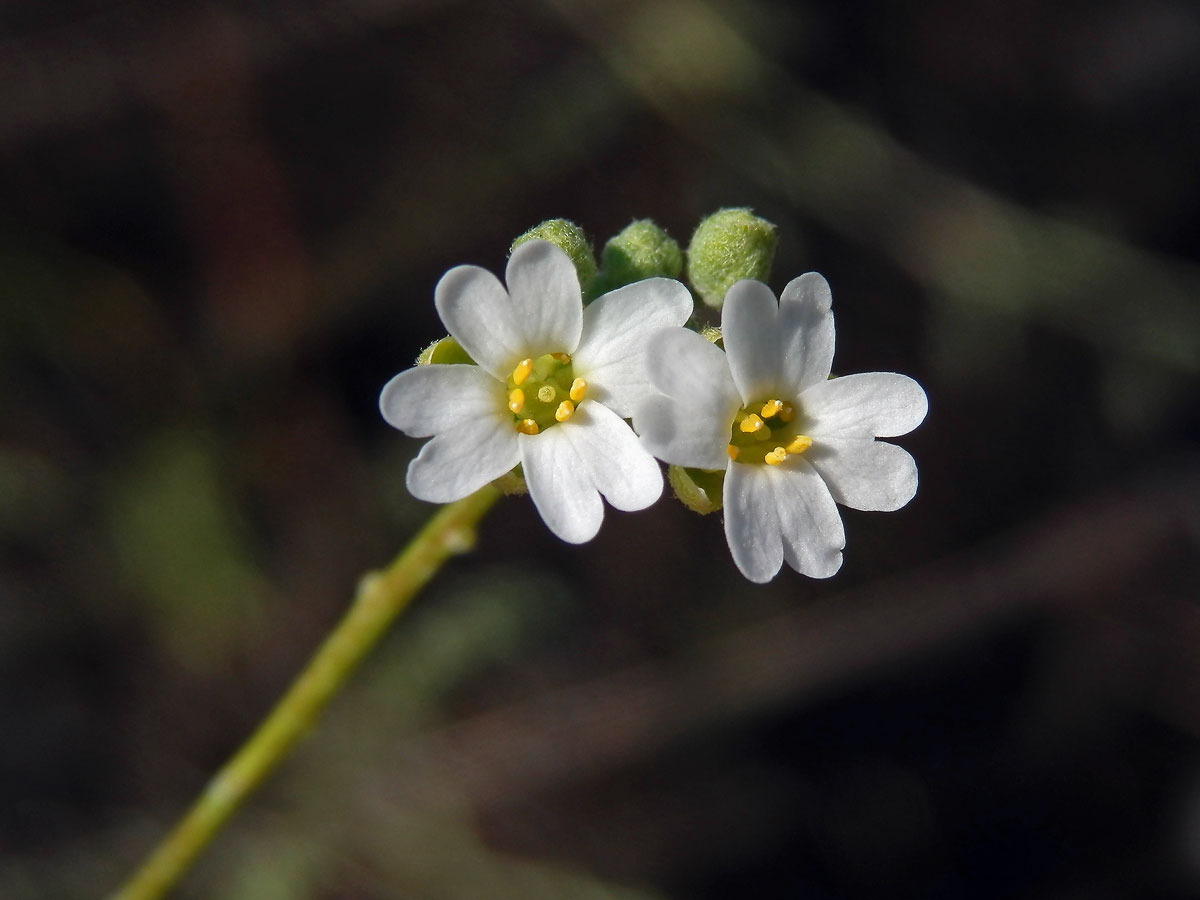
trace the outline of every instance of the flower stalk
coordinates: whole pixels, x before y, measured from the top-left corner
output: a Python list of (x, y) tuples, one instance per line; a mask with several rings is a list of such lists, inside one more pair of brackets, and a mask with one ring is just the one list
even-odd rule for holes
[(113, 894), (109, 900), (151, 900), (164, 896), (181, 878), (196, 858), (253, 791), (270, 775), (305, 734), (397, 617), (451, 556), (472, 548), (476, 525), (502, 494), (496, 487), (488, 485), (438, 511), (387, 568), (367, 575), (360, 581), (353, 603), (270, 714), (231, 759), (213, 777), (187, 813), (126, 883)]

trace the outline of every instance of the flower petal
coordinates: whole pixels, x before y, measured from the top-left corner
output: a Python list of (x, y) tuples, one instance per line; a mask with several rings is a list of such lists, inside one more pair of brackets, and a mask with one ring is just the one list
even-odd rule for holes
[[(656, 333), (647, 344), (646, 363), (651, 385), (673, 399), (684, 401), (717, 414), (732, 406), (733, 413), (742, 403), (730, 373), (727, 356), (721, 349), (696, 333), (684, 328), (669, 328)], [(727, 421), (732, 423), (732, 411)]]
[(598, 532), (603, 519), (603, 502), (572, 442), (569, 430), (563, 426), (550, 427), (538, 435), (517, 435), (524, 475), (531, 498), (549, 529), (562, 540), (576, 544), (588, 541)]
[(511, 255), (506, 268), (506, 281), (511, 299), (517, 332), (522, 337), (524, 355), (535, 356), (555, 352), (573, 353), (580, 341), (583, 309), (580, 285), (575, 267), (565, 252), (554, 244), (541, 240), (532, 240), (518, 246)]
[(474, 418), (491, 415), (502, 405), (503, 389), (493, 377), (476, 366), (455, 364), (414, 367), (399, 373), (386, 384), (380, 395), (380, 409), (384, 419), (392, 426), (414, 437), (426, 437), (452, 428)]
[(749, 580), (759, 583), (767, 582), (776, 575), (784, 561), (796, 571), (814, 578), (828, 578), (840, 569), (845, 538), (840, 515), (827, 487), (815, 470), (799, 457), (791, 457), (778, 466), (730, 463), (725, 479), (723, 495), (726, 534), (735, 563)]
[(780, 327), (782, 382), (797, 394), (809, 387), (827, 379), (831, 371), (835, 341), (834, 319), (831, 310), (831, 291), (825, 279), (817, 272), (810, 272), (793, 279), (784, 289), (780, 298)]
[(585, 470), (579, 474), (590, 482), (614, 508), (627, 511), (641, 510), (655, 503), (662, 493), (663, 481), (659, 464), (641, 444), (631, 428), (615, 413), (602, 404), (585, 399), (570, 420), (559, 426), (568, 438)]
[(825, 481), (836, 502), (855, 509), (867, 511), (891, 511), (901, 508), (911, 500), (917, 490), (918, 476), (915, 462), (909, 453), (896, 445), (880, 441), (860, 439), (844, 439), (814, 444), (804, 455), (804, 459), (815, 468)]
[(780, 320), (778, 304), (770, 288), (761, 282), (745, 279), (734, 284), (726, 294), (722, 314), (722, 333), (730, 370), (745, 405), (763, 401), (775, 393), (780, 382)]
[(712, 410), (691, 402), (677, 401), (663, 395), (655, 395), (642, 400), (635, 409), (633, 423), (647, 451), (662, 460), (672, 464), (712, 470), (724, 469), (729, 461), (727, 450), (730, 438), (731, 423), (739, 401), (735, 401), (727, 416), (716, 415)]
[(809, 435), (817, 439), (832, 439), (847, 437), (888, 437), (906, 434), (918, 426), (927, 414), (928, 401), (924, 391), (917, 382), (906, 376), (893, 373), (862, 373), (837, 378), (821, 382), (804, 391), (800, 398)]
[(409, 490), (415, 497), (429, 502), (444, 503), (461, 499), (514, 468), (520, 460), (516, 433), (512, 426), (511, 417), (495, 413), (489, 416), (474, 418), (438, 434), (425, 444), (408, 469), (406, 483)]
[(828, 578), (841, 568), (845, 536), (841, 517), (830, 491), (820, 476), (803, 458), (792, 456), (778, 466), (765, 466), (780, 521), (784, 560), (796, 571), (814, 578)]
[(692, 296), (680, 282), (668, 278), (653, 278), (630, 284), (599, 297), (584, 310), (582, 336), (574, 356), (575, 370), (589, 381), (588, 397), (603, 403), (622, 417), (630, 417), (638, 401), (654, 393), (646, 368), (646, 346), (656, 332), (666, 327), (683, 326), (692, 312)]
[(503, 286), (493, 274), (477, 266), (458, 266), (446, 272), (436, 286), (434, 300), (439, 316), (449, 332), (480, 367), (502, 382), (525, 353), (524, 341), (509, 297)]
[(644, 398), (634, 408), (634, 426), (647, 450), (668, 463), (711, 469), (724, 469), (728, 462), (726, 451), (732, 423), (741, 401), (729, 372), (725, 353), (701, 336), (684, 328), (672, 328), (661, 331), (652, 338), (646, 350), (647, 367), (652, 385), (664, 393)]
[(765, 583), (771, 580), (781, 568), (784, 556), (780, 525), (767, 466), (731, 463), (725, 476), (723, 490), (724, 523), (726, 535), (735, 564), (747, 579), (756, 583)]

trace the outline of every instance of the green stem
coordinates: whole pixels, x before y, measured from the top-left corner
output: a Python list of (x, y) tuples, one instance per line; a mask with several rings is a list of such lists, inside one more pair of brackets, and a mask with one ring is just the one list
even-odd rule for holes
[(161, 897), (177, 883), (198, 855), (246, 799), (279, 764), (304, 735), (397, 616), (451, 555), (471, 548), (475, 525), (497, 500), (501, 491), (490, 485), (440, 510), (385, 570), (367, 575), (360, 583), (352, 605), (272, 711), (241, 748), (211, 780), (186, 814), (133, 875), (109, 900), (150, 900)]

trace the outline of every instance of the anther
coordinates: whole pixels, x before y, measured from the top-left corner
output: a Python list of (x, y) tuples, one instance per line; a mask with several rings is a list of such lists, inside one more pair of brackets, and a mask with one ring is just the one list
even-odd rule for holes
[(539, 426), (535, 420), (528, 418), (517, 423), (516, 430), (520, 433), (528, 435), (535, 435), (539, 433)]
[(788, 454), (784, 447), (780, 446), (765, 454), (764, 461), (769, 465), (777, 465), (781, 463), (787, 458)]
[(758, 415), (752, 413), (739, 422), (739, 428), (743, 433), (752, 434), (757, 433), (765, 427), (763, 421)]
[(797, 435), (786, 445), (786, 452), (790, 454), (798, 454), (802, 453), (812, 446), (813, 442), (812, 438), (806, 435)]
[(583, 399), (586, 393), (588, 385), (585, 379), (581, 377), (576, 377), (572, 383), (569, 392), (570, 399), (577, 404)]
[(555, 419), (560, 423), (568, 420), (573, 414), (575, 410), (574, 404), (569, 400), (564, 400), (559, 405), (555, 412)]
[(550, 354), (550, 356), (562, 365), (566, 365), (571, 362), (571, 357), (566, 353), (560, 352)]
[(782, 411), (784, 407), (783, 401), (776, 399), (772, 399), (763, 405), (761, 409), (761, 415), (764, 419), (772, 417)]
[(795, 415), (795, 409), (793, 405), (784, 401), (779, 412), (778, 411), (778, 416), (781, 421), (785, 423), (792, 421)]
[(525, 403), (525, 394), (519, 387), (509, 393), (509, 408), (514, 414), (518, 414), (523, 410)]
[(732, 444), (728, 444), (726, 450), (727, 448), (727, 453), (731, 460), (736, 460), (739, 454), (739, 448)]
[(533, 360), (527, 358), (518, 363), (512, 374), (512, 380), (517, 385), (522, 384), (529, 376), (533, 369)]

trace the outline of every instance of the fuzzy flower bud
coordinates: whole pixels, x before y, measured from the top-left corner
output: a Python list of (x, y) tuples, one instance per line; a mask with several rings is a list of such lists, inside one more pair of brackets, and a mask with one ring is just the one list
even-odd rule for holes
[(733, 284), (742, 279), (768, 280), (777, 242), (776, 228), (772, 223), (754, 215), (748, 208), (729, 208), (720, 210), (700, 222), (693, 235), (687, 254), (687, 275), (692, 286), (707, 305), (718, 309), (722, 304), (726, 293)]
[(547, 220), (533, 227), (517, 238), (510, 247), (510, 253), (519, 246), (531, 240), (538, 239), (547, 241), (557, 246), (565, 252), (575, 267), (582, 292), (586, 293), (597, 272), (597, 265), (592, 247), (583, 229), (571, 221), (562, 218)]
[(602, 252), (601, 271), (591, 293), (596, 294), (615, 289), (634, 282), (653, 277), (679, 278), (683, 265), (683, 254), (677, 242), (650, 219), (635, 220), (607, 242)]

